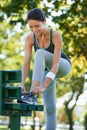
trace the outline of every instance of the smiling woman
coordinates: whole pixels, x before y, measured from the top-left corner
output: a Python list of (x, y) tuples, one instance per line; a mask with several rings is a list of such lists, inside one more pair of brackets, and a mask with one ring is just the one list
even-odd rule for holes
[[(36, 21), (38, 20), (29, 20), (28, 24), (29, 23), (30, 30), (37, 36), (42, 35), (43, 34), (42, 29), (43, 31), (43, 23), (41, 22)], [(45, 21), (44, 20), (44, 22), (45, 22)]]
[(64, 77), (69, 74), (71, 67), (70, 61), (69, 60), (67, 56), (63, 54), (61, 50), (62, 46), (62, 38), (61, 34), (57, 31), (50, 28), (46, 26), (46, 18), (44, 12), (40, 9), (36, 8), (31, 10), (30, 11), (27, 17), (29, 26), (31, 31), (30, 32), (25, 42), (25, 55), (24, 62), (22, 70), (22, 81), (21, 86), (23, 95), (25, 93), (26, 93), (24, 82), (28, 74), (30, 67), (31, 56), (32, 52), (32, 48), (34, 47), (36, 53), (35, 54), (34, 66), (33, 71), (31, 87), (30, 92), (26, 95), (23, 96), (21, 100), (24, 102), (37, 104), (36, 94), (40, 94), (42, 93), (44, 101), (46, 108), (46, 130), (56, 130), (56, 79)]
[[(39, 47), (42, 48), (47, 48), (49, 46), (50, 42), (50, 33), (49, 29), (47, 30), (46, 28), (48, 27), (45, 27), (46, 20), (43, 21), (45, 22), (40, 22), (39, 20), (39, 22), (36, 20), (29, 20), (29, 25), (30, 29), (34, 34), (34, 36)], [(43, 27), (43, 25), (44, 25), (44, 26)], [(45, 41), (45, 42), (44, 43), (44, 41)]]

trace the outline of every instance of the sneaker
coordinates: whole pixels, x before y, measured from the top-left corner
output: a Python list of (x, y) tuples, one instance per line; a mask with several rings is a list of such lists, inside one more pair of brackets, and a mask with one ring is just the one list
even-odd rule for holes
[(20, 103), (24, 103), (37, 105), (38, 104), (37, 97), (38, 96), (31, 94), (33, 93), (29, 93), (25, 94), (25, 95), (20, 98), (22, 99), (18, 99), (18, 101), (16, 102)]

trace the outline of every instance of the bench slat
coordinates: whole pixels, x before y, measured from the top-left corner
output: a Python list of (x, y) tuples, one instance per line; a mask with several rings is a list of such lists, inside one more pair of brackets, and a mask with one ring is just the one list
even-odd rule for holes
[(27, 110), (27, 104), (20, 103), (16, 103), (9, 102), (5, 103), (5, 105), (6, 109), (13, 110), (21, 110), (19, 111), (23, 110)]
[(1, 70), (3, 71), (0, 71), (1, 74), (0, 79), (3, 81), (1, 82), (6, 84), (7, 83), (16, 83), (21, 82), (21, 71), (19, 70), (9, 70), (11, 71), (5, 70)]
[(21, 111), (17, 110), (10, 110), (6, 109), (2, 115), (5, 116), (32, 116), (32, 111), (28, 111), (22, 110)]
[(36, 105), (36, 111), (43, 111), (44, 110), (44, 106), (42, 105)]
[(22, 92), (21, 91), (21, 87), (17, 87), (11, 86), (9, 87), (5, 87), (5, 99), (17, 99), (21, 98)]

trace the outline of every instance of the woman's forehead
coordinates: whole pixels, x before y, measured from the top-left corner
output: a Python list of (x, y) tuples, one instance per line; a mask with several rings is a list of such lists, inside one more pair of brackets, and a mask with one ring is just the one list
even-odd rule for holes
[(28, 23), (30, 25), (39, 25), (43, 23), (43, 22), (35, 20), (29, 20)]

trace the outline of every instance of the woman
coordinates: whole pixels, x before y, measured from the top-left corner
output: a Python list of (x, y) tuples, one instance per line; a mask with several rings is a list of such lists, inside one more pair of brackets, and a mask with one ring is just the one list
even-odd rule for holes
[(23, 96), (22, 99), (24, 102), (31, 103), (31, 102), (35, 103), (36, 101), (36, 99), (34, 95), (42, 93), (44, 101), (46, 108), (46, 130), (56, 130), (56, 80), (57, 78), (61, 78), (65, 76), (70, 73), (71, 66), (70, 62), (67, 56), (63, 54), (61, 50), (62, 42), (62, 38), (61, 34), (57, 31), (50, 28), (46, 26), (46, 19), (45, 15), (43, 11), (37, 8), (30, 10), (27, 17), (28, 19), (28, 23), (31, 31), (28, 36), (25, 43), (25, 55), (24, 64), (22, 70), (22, 84), (21, 82), (22, 93), (26, 93), (25, 87), (24, 86), (24, 82), (26, 78), (30, 68), (30, 63), (32, 51), (33, 45), (36, 53), (35, 56), (33, 72), (32, 81), (30, 92), (29, 94)]

